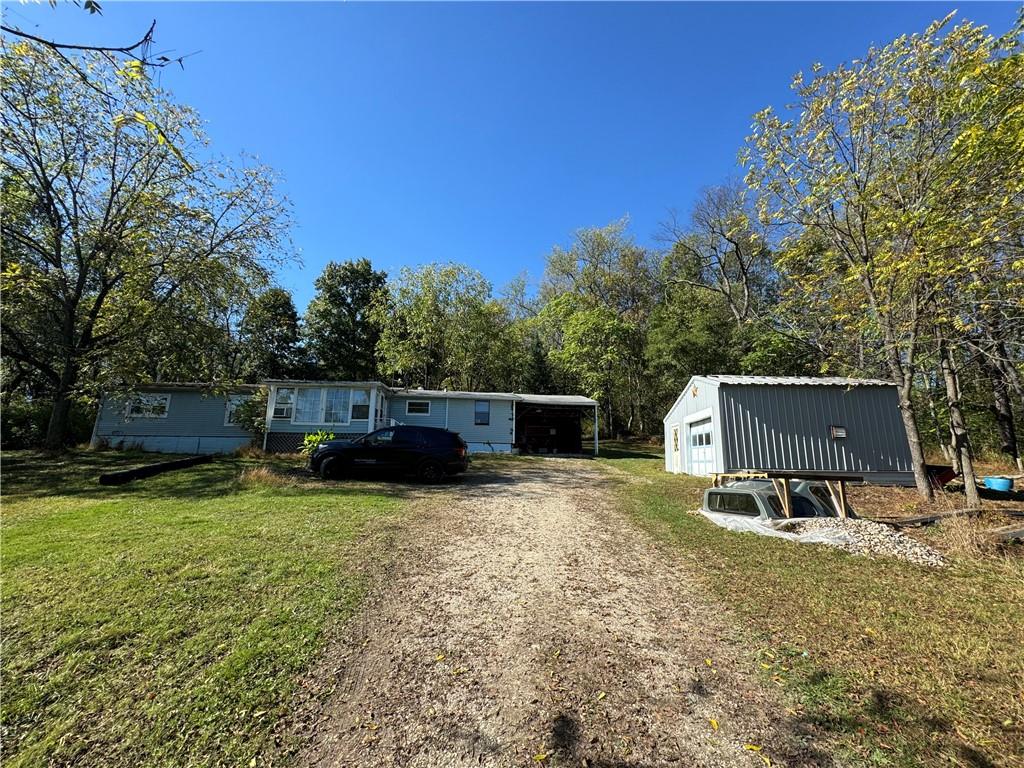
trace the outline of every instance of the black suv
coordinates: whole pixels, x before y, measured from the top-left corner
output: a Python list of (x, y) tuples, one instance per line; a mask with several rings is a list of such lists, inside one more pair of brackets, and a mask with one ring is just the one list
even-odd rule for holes
[(457, 433), (441, 428), (400, 425), (381, 429), (352, 441), (333, 440), (320, 444), (310, 456), (310, 469), (326, 479), (338, 478), (359, 472), (374, 472), (398, 475), (414, 474), (424, 482), (436, 483), (448, 476), (464, 472), (468, 467), (467, 444)]

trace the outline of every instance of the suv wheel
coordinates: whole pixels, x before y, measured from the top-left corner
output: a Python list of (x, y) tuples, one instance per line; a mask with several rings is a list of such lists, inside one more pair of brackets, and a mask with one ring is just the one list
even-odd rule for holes
[(341, 459), (336, 456), (327, 456), (321, 462), (319, 468), (320, 477), (326, 480), (330, 480), (339, 479), (343, 474), (342, 470), (343, 468)]
[(440, 462), (429, 459), (422, 462), (419, 467), (417, 473), (420, 480), (426, 483), (434, 484), (439, 482), (444, 479), (445, 474), (444, 469)]

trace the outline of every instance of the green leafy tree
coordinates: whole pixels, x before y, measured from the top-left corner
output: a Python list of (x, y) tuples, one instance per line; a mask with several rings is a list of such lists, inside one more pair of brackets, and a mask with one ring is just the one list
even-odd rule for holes
[(17, 214), (3, 219), (3, 354), (34, 370), (46, 380), (53, 407), (45, 445), (57, 449), (64, 444), (72, 400), (92, 383), (82, 378), (106, 363), (116, 350), (145, 336), (179, 294), (187, 292), (196, 298), (216, 296), (241, 277), (249, 285), (261, 284), (286, 247), (287, 206), (274, 191), (274, 175), (265, 167), (232, 165), (198, 159), (204, 140), (197, 116), (189, 109), (173, 103), (138, 71), (113, 67), (102, 57), (86, 55), (76, 61), (91, 74), (86, 82), (62, 55), (45, 46), (19, 42), (2, 48), (3, 205)]
[[(644, 350), (650, 316), (661, 297), (657, 260), (653, 254), (635, 244), (626, 229), (627, 221), (623, 219), (605, 227), (578, 230), (569, 249), (555, 248), (548, 258), (541, 296), (546, 306), (539, 316), (545, 325), (551, 359), (570, 382), (574, 382), (603, 403), (606, 429), (610, 432), (621, 430), (643, 433), (656, 417), (652, 410)], [(609, 346), (601, 346), (604, 337)]]
[(301, 341), (299, 317), (289, 292), (282, 288), (271, 288), (255, 297), (247, 307), (240, 326), (241, 365), (243, 377), (250, 382), (268, 378), (302, 377), (306, 372), (305, 356)]
[[(623, 361), (631, 354), (636, 335), (636, 328), (609, 307), (570, 293), (565, 293), (550, 300), (541, 313), (541, 319), (557, 329), (558, 343), (551, 348), (549, 356), (554, 365), (573, 386), (602, 403), (605, 430), (612, 435), (619, 431), (617, 404), (631, 394), (623, 389), (628, 386), (628, 378), (623, 375)], [(628, 411), (623, 411), (623, 422), (630, 417)]]
[(339, 380), (365, 380), (377, 377), (376, 348), (380, 333), (379, 328), (372, 318), (372, 308), (377, 297), (386, 288), (387, 276), (383, 271), (374, 270), (369, 260), (362, 259), (342, 263), (330, 262), (315, 282), (316, 293), (306, 310), (304, 331), (308, 346), (323, 377)]
[(949, 247), (946, 237), (954, 227), (948, 212), (972, 209), (977, 199), (951, 184), (947, 169), (965, 122), (960, 102), (963, 85), (960, 62), (983, 62), (989, 59), (994, 42), (981, 28), (967, 23), (948, 29), (949, 18), (931, 25), (924, 33), (901, 37), (886, 46), (871, 49), (863, 59), (826, 71), (816, 64), (809, 80), (799, 73), (791, 84), (797, 100), (788, 113), (778, 116), (770, 108), (758, 113), (743, 157), (748, 169), (747, 182), (758, 191), (762, 217), (788, 231), (778, 262), (808, 294), (824, 298), (817, 308), (832, 315), (845, 332), (874, 339), (880, 348), (890, 377), (900, 389), (899, 405), (910, 446), (917, 486), (922, 496), (931, 497), (912, 394), (915, 377), (924, 350), (943, 321), (940, 305), (945, 286), (969, 269), (974, 251)]
[(731, 311), (723, 297), (685, 284), (679, 284), (669, 290), (664, 301), (656, 308), (652, 317), (645, 348), (650, 383), (655, 390), (658, 411), (665, 413), (691, 376), (712, 373), (741, 373), (740, 350), (735, 341), (738, 330)]
[(462, 265), (430, 265), (416, 269), (404, 268), (387, 293), (380, 294), (370, 316), (380, 329), (377, 353), (381, 372), (393, 381), (408, 386), (470, 390), (504, 389), (508, 387), (522, 352), (507, 306), (492, 296), (491, 286), (478, 272)]

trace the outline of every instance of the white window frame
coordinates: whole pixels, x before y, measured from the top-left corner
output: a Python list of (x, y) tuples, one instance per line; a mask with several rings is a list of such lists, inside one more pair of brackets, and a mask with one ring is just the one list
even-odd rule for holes
[[(319, 413), (320, 421), (315, 423), (328, 424), (335, 426), (348, 426), (351, 422), (351, 414), (353, 402), (352, 397), (353, 388), (347, 387), (328, 387), (326, 386), (321, 388), (321, 405)], [(326, 394), (328, 389), (348, 391), (349, 395), (348, 400), (348, 407), (346, 413), (346, 421), (326, 422)]]
[[(351, 394), (353, 390), (349, 387), (318, 386), (320, 387), (295, 387), (295, 396), (290, 423), (295, 425), (310, 426), (326, 425), (333, 426), (348, 426), (351, 422), (351, 414), (353, 402)], [(329, 422), (325, 420), (326, 412), (326, 394), (329, 389), (345, 390), (349, 392), (348, 407), (346, 414), (347, 421), (333, 421)], [(316, 413), (316, 419), (312, 421), (301, 421), (297, 419), (298, 409), (298, 399), (300, 390), (318, 389), (320, 393), (319, 403)]]
[(224, 421), (223, 426), (231, 426), (240, 427), (238, 422), (230, 420), (232, 413), (241, 405), (251, 400), (251, 396), (242, 394), (228, 394), (225, 401)]
[[(348, 422), (349, 425), (353, 420), (369, 420), (374, 416), (370, 411), (373, 399), (371, 390), (368, 388), (349, 388), (350, 395), (349, 397)], [(366, 402), (359, 405), (366, 405), (367, 409), (367, 417), (356, 419), (353, 414), (354, 409), (357, 404), (355, 402), (355, 393), (362, 392), (366, 394)]]
[[(276, 387), (273, 392), (273, 401), (271, 404), (271, 419), (286, 419), (290, 420), (294, 418), (295, 410), (297, 389), (294, 387)], [(277, 400), (279, 393), (283, 390), (292, 392), (292, 399), (290, 407), (290, 413), (286, 415), (277, 416)]]
[[(290, 423), (297, 425), (315, 425), (324, 424), (323, 420), (325, 404), (325, 387), (296, 387), (292, 414)], [(298, 409), (299, 395), (300, 391), (308, 391), (311, 390), (319, 390), (320, 397), (315, 419), (311, 421), (302, 421), (298, 420)]]
[[(427, 416), (431, 415), (432, 403), (429, 399), (425, 400), (408, 400), (406, 403), (406, 416)], [(409, 412), (409, 406), (413, 403), (424, 403), (427, 405), (427, 409), (425, 413), (415, 412)]]
[[(474, 399), (474, 426), (491, 426), (491, 401), (487, 399)], [(479, 423), (477, 420), (477, 405), (481, 403), (487, 403), (487, 423)]]
[[(129, 397), (125, 407), (125, 421), (138, 420), (160, 419), (167, 418), (170, 410), (171, 397), (171, 393), (138, 393)], [(156, 415), (152, 414), (151, 409), (145, 412), (137, 414), (132, 412), (133, 405), (138, 401), (149, 401), (162, 399), (164, 403), (164, 413)]]

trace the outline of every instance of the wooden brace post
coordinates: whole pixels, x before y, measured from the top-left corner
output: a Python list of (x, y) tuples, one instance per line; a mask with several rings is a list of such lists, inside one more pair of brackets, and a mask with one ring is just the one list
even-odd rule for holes
[(791, 496), (789, 482), (789, 478), (777, 479), (772, 477), (771, 481), (774, 489), (782, 504), (784, 514), (786, 518), (792, 518), (792, 513)]

